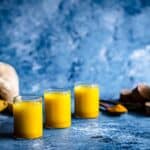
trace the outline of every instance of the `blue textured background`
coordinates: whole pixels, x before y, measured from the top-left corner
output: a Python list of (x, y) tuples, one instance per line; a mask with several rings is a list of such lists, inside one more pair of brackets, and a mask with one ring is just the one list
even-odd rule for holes
[(75, 82), (95, 82), (99, 84), (101, 88), (101, 96), (104, 98), (114, 98), (118, 97), (120, 89), (125, 88), (131, 88), (139, 82), (143, 82), (150, 83), (150, 72), (149, 68), (150, 64), (150, 18), (150, 0), (65, 0), (0, 0), (0, 60), (12, 64), (16, 68), (21, 78), (21, 93), (34, 93), (38, 92), (42, 93), (44, 89), (54, 86), (66, 87), (73, 87)]
[[(150, 0), (0, 0), (0, 60), (12, 64), (17, 70), (20, 76), (21, 93), (41, 93), (42, 95), (43, 90), (54, 86), (61, 87), (73, 87), (75, 82), (95, 82), (99, 84), (101, 88), (101, 98), (118, 98), (120, 89), (125, 88), (130, 88), (134, 86), (139, 82), (143, 82), (150, 83)], [(43, 149), (52, 150), (64, 150), (68, 149), (79, 150), (117, 150), (127, 149), (134, 150), (150, 150), (150, 118), (133, 114), (128, 114), (118, 117), (111, 117), (101, 114), (99, 118), (95, 120), (82, 120), (73, 118), (71, 128), (59, 130), (54, 129), (44, 130), (43, 138), (35, 140), (15, 140), (12, 135), (13, 131), (13, 118), (0, 115), (0, 149), (5, 150), (39, 150)]]

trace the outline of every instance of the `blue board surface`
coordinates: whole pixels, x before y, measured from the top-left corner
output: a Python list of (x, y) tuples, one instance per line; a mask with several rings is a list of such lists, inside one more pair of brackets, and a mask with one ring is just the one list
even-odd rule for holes
[(149, 117), (133, 114), (127, 114), (117, 117), (113, 117), (107, 116), (104, 114), (102, 112), (98, 119), (89, 120), (81, 119), (73, 119), (71, 128), (65, 129), (44, 129), (44, 134), (43, 138), (35, 140), (18, 140), (14, 139), (12, 135), (13, 129), (13, 119), (10, 117), (0, 115), (0, 149), (3, 150), (61, 150), (83, 150), (81, 149), (90, 150), (111, 150), (122, 149), (127, 150), (125, 149), (136, 150), (148, 150), (150, 147), (150, 119)]

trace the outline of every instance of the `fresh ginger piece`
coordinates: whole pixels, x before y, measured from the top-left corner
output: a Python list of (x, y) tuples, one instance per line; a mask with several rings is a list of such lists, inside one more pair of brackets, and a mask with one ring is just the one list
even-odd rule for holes
[(0, 112), (7, 108), (8, 106), (8, 102), (3, 100), (0, 100)]

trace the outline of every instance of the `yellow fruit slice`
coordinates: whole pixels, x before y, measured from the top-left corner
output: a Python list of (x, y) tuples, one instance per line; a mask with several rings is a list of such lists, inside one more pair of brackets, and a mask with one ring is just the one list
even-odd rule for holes
[(0, 112), (7, 108), (8, 106), (8, 102), (4, 101), (5, 100), (0, 100)]

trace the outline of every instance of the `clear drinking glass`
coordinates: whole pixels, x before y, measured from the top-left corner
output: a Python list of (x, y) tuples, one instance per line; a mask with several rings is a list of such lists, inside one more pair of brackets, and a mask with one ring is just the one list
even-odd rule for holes
[(71, 92), (68, 90), (62, 89), (58, 89), (58, 88), (56, 89), (50, 89), (44, 92), (45, 111), (46, 118), (45, 125), (48, 128), (67, 128), (71, 126)]
[(97, 118), (99, 115), (99, 98), (100, 100), (99, 93), (100, 93), (99, 90), (99, 86), (96, 84), (76, 84), (74, 88), (75, 105), (75, 116), (82, 118)]
[(43, 136), (43, 120), (42, 103), (42, 97), (36, 96), (19, 96), (15, 98), (13, 105), (14, 126), (14, 136), (17, 138), (21, 138), (32, 139), (39, 138)]

